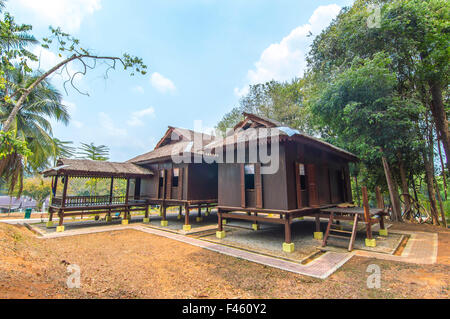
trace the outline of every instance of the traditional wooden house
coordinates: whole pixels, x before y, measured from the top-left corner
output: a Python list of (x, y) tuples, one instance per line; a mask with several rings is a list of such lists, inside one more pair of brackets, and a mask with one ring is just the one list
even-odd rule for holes
[[(184, 207), (185, 219), (184, 230), (190, 230), (189, 213), (190, 209), (197, 208), (197, 223), (202, 220), (201, 207), (205, 208), (208, 215), (210, 207), (215, 206), (217, 202), (218, 165), (214, 163), (209, 164), (205, 162), (202, 149), (205, 144), (212, 141), (213, 137), (207, 134), (195, 132), (191, 130), (173, 127), (169, 127), (166, 133), (152, 151), (129, 160), (128, 163), (132, 163), (153, 171), (154, 175), (141, 179), (137, 179), (130, 191), (139, 194), (139, 198), (144, 199), (151, 205), (157, 205), (161, 207), (162, 218), (161, 225), (167, 227), (166, 209), (170, 206), (179, 206), (179, 218), (181, 218), (182, 207)], [(176, 156), (179, 160), (175, 161)]]
[[(289, 251), (294, 251), (294, 245), (291, 239), (291, 223), (295, 218), (307, 216), (316, 216), (316, 230), (313, 236), (319, 240), (323, 237), (320, 226), (321, 209), (328, 208), (339, 204), (352, 202), (352, 197), (349, 172), (349, 163), (358, 160), (356, 156), (342, 149), (293, 129), (285, 127), (276, 121), (252, 114), (244, 113), (245, 119), (236, 126), (234, 133), (221, 140), (217, 139), (205, 147), (209, 152), (218, 153), (233, 145), (235, 149), (234, 153), (235, 159), (234, 163), (227, 162), (219, 163), (218, 176), (218, 215), (219, 219), (217, 236), (222, 239), (225, 235), (223, 224), (226, 219), (238, 219), (252, 221), (254, 230), (258, 230), (258, 222), (285, 224), (285, 242), (282, 250)], [(267, 141), (272, 163), (264, 164), (258, 150)], [(274, 160), (278, 161), (278, 170), (269, 174), (261, 174), (265, 166), (272, 165)], [(251, 160), (249, 146), (253, 143), (257, 145), (258, 153), (256, 157)], [(239, 142), (246, 152), (243, 160), (237, 161)], [(278, 151), (273, 146), (275, 137), (278, 141)], [(262, 141), (261, 136), (268, 136)], [(266, 129), (270, 129), (268, 134)], [(266, 133), (262, 134), (263, 129)]]

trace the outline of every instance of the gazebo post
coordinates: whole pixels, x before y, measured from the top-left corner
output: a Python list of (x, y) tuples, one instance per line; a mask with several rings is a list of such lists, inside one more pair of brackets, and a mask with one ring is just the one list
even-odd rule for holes
[[(111, 177), (110, 189), (109, 198), (109, 206), (111, 207), (112, 203), (113, 188), (114, 182), (114, 177)], [(111, 212), (111, 208), (110, 209), (109, 207), (108, 212), (106, 218), (106, 222), (111, 222), (112, 220)]]
[(206, 204), (205, 216), (209, 216), (210, 214), (210, 209), (209, 204)]
[(203, 219), (201, 215), (201, 206), (199, 203), (198, 208), (198, 216), (196, 218), (196, 222), (201, 222)]
[(122, 220), (122, 224), (124, 225), (128, 225), (131, 218), (129, 211), (128, 201), (129, 189), (130, 183), (129, 178), (127, 178), (126, 191), (125, 200), (125, 204), (124, 217)]
[(183, 226), (183, 230), (186, 231), (190, 231), (191, 229), (191, 225), (189, 223), (189, 205), (187, 202), (185, 205), (185, 224)]
[(49, 204), (49, 212), (48, 210), (49, 217), (46, 227), (49, 228), (53, 226), (53, 210), (51, 207), (53, 200), (53, 199), (56, 195), (57, 186), (58, 180), (58, 175), (57, 175), (53, 177), (52, 184), (52, 191), (51, 198)]
[(66, 199), (69, 176), (68, 178), (67, 174), (64, 178), (64, 184), (62, 198), (61, 208), (58, 212), (59, 218), (59, 226), (57, 226), (57, 232), (63, 232), (64, 230), (63, 222), (64, 218), (64, 210)]

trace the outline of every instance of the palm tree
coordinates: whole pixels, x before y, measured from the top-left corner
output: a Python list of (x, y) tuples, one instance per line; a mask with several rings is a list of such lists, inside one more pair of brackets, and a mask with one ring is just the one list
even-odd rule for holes
[[(32, 173), (43, 169), (51, 165), (50, 161), (60, 155), (64, 146), (59, 140), (53, 138), (52, 133), (52, 129), (49, 119), (53, 118), (57, 121), (67, 124), (70, 118), (67, 107), (62, 104), (62, 98), (60, 93), (52, 86), (48, 80), (45, 80), (31, 93), (28, 99), (19, 112), (13, 123), (12, 129), (15, 133), (15, 137), (20, 140), (25, 141), (32, 154), (28, 156), (26, 163), (20, 155), (13, 158), (4, 159), (0, 161), (0, 168), (5, 165), (9, 171), (12, 178), (9, 181), (11, 192), (17, 181), (21, 184), (24, 169), (25, 170)], [(28, 86), (30, 82), (33, 82), (38, 75), (26, 75), (17, 68), (9, 72), (9, 77), (15, 91)], [(0, 105), (0, 122), (5, 121), (14, 106), (12, 103), (5, 103)], [(1, 90), (0, 94), (2, 98), (5, 92)]]

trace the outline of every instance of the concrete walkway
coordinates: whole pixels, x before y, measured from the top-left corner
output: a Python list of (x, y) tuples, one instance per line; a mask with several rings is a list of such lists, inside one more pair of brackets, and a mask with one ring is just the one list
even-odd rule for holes
[(411, 232), (396, 230), (391, 232), (400, 234), (409, 235), (410, 237), (405, 247), (401, 256), (392, 255), (373, 252), (358, 250), (354, 250), (354, 255), (358, 256), (403, 262), (421, 264), (433, 264), (437, 262), (438, 246), (438, 234), (426, 232)]

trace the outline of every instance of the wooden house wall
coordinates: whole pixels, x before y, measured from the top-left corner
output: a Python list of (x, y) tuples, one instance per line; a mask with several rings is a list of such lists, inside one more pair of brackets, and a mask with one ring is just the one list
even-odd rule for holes
[[(279, 168), (277, 172), (273, 174), (261, 174), (262, 194), (262, 207), (266, 209), (287, 209), (287, 194), (286, 173), (286, 169), (284, 151), (284, 146), (280, 144), (279, 151)], [(238, 207), (242, 207), (241, 190), (241, 163), (219, 163), (218, 194), (218, 201), (220, 206)], [(246, 207), (256, 207), (256, 194), (246, 191)], [(249, 163), (248, 154), (246, 154), (246, 162)]]
[[(153, 170), (155, 175), (141, 181), (141, 197), (151, 198), (155, 199), (158, 198), (159, 179), (159, 171), (165, 168), (166, 180), (165, 194), (164, 198), (169, 199), (186, 200), (217, 199), (217, 164), (205, 164), (207, 163), (191, 164), (185, 163), (175, 164), (171, 162), (161, 162), (145, 166)], [(173, 187), (171, 178), (173, 168), (179, 168), (179, 186), (182, 186), (182, 194), (180, 199), (179, 187)], [(134, 193), (130, 189), (130, 195)], [(161, 195), (159, 198), (163, 198)]]
[[(343, 196), (344, 188), (339, 186), (337, 176), (343, 169), (346, 173), (344, 182), (347, 188), (347, 200), (351, 201), (350, 181), (348, 171), (348, 162), (328, 152), (323, 151), (312, 146), (293, 142), (286, 142), (279, 145), (279, 168), (277, 172), (273, 174), (265, 174), (261, 175), (262, 183), (262, 208), (268, 209), (292, 210), (297, 208), (297, 199), (296, 176), (295, 164), (299, 162), (304, 163), (309, 170), (314, 166), (315, 174), (315, 184), (317, 196), (317, 205), (337, 204), (343, 202)], [(219, 168), (218, 200), (220, 206), (238, 207), (242, 207), (241, 190), (241, 164), (236, 164), (220, 163)], [(251, 193), (245, 191), (246, 203), (246, 207), (255, 207), (255, 200)], [(306, 207), (311, 206), (309, 202), (309, 194), (305, 191), (302, 195), (302, 207)], [(248, 162), (248, 155), (245, 161)]]
[(210, 164), (206, 163), (190, 163), (189, 166), (187, 193), (188, 200), (215, 199), (217, 199), (218, 193), (218, 165), (215, 163)]
[(294, 209), (298, 207), (296, 201), (297, 195), (295, 179), (295, 166), (296, 162), (300, 162), (306, 165), (314, 165), (315, 171), (315, 179), (317, 194), (318, 205), (336, 204), (344, 201), (344, 184), (340, 188), (337, 176), (343, 169), (346, 173), (344, 182), (347, 188), (347, 200), (351, 201), (350, 179), (348, 173), (348, 162), (328, 152), (323, 151), (308, 145), (291, 142), (287, 142), (285, 146), (286, 148), (286, 172), (288, 188), (288, 195), (289, 209)]

